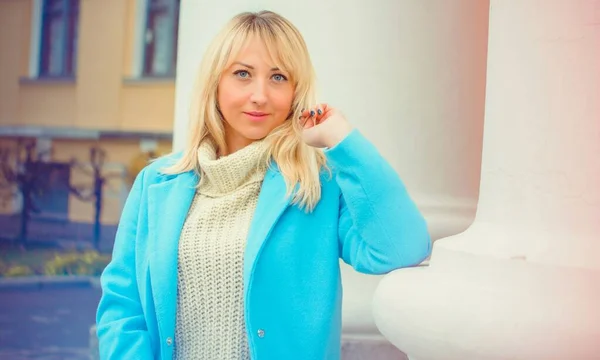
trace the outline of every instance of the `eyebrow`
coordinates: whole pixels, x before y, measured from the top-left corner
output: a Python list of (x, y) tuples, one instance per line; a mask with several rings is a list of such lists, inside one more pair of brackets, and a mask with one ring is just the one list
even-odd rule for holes
[[(237, 61), (233, 63), (236, 64), (237, 64), (248, 68), (254, 70), (254, 67), (250, 65), (241, 62), (237, 62)], [(277, 67), (273, 67), (275, 68), (271, 68), (271, 71), (279, 71), (281, 70)]]

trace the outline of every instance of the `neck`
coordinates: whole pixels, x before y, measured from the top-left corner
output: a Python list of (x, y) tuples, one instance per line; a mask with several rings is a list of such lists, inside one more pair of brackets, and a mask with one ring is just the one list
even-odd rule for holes
[(219, 157), (227, 156), (236, 152), (244, 148), (255, 141), (244, 137), (239, 134), (226, 123), (225, 128), (225, 139), (226, 145), (224, 149), (219, 149), (218, 154)]

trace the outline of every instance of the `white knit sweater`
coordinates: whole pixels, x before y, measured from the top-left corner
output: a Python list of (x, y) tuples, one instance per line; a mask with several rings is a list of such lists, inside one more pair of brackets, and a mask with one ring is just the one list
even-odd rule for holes
[(266, 168), (262, 156), (263, 142), (256, 142), (228, 156), (217, 159), (214, 147), (205, 141), (198, 152), (200, 166), (202, 171), (200, 184), (183, 227), (179, 242), (178, 263), (178, 295), (174, 357), (178, 360), (230, 360), (250, 359), (245, 329), (243, 295), (243, 255), (248, 231), (254, 212)]

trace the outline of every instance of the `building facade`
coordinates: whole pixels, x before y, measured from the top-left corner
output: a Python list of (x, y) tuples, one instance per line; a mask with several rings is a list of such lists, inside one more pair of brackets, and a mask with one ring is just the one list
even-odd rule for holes
[[(179, 0), (10, 0), (0, 2), (0, 135), (0, 148), (11, 153), (6, 161), (14, 166), (16, 145), (33, 144), (33, 151), (47, 163), (46, 170), (35, 175), (47, 179), (45, 191), (35, 199), (40, 212), (32, 215), (29, 233), (32, 242), (43, 236), (70, 239), (89, 239), (95, 214), (94, 202), (81, 200), (69, 187), (78, 187), (88, 198), (94, 179), (90, 172), (90, 149), (99, 148), (104, 154), (102, 173), (108, 177), (103, 193), (103, 205), (100, 218), (103, 226), (105, 240), (110, 242), (133, 176), (142, 162), (150, 156), (170, 152), (174, 112), (179, 6)], [(15, 189), (5, 187), (0, 205), (0, 226), (4, 229), (2, 237), (17, 236), (17, 223), (13, 220), (23, 205), (23, 197), (6, 195)]]

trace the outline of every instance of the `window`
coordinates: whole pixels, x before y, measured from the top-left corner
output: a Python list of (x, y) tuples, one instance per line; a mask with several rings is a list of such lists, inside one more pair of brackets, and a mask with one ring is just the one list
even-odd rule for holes
[(79, 0), (45, 0), (43, 6), (43, 12), (41, 34), (41, 45), (40, 68), (39, 75), (43, 77), (73, 77), (76, 71), (79, 8)]
[(40, 179), (44, 179), (42, 188), (40, 192), (35, 194), (35, 204), (39, 212), (38, 217), (61, 219), (67, 219), (69, 210), (69, 198), (70, 194), (69, 187), (71, 168), (68, 163), (48, 162), (37, 162), (35, 170), (36, 174)]
[(144, 37), (144, 53), (143, 76), (174, 76), (176, 63), (177, 49), (178, 25), (180, 0), (148, 0)]

